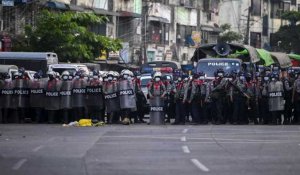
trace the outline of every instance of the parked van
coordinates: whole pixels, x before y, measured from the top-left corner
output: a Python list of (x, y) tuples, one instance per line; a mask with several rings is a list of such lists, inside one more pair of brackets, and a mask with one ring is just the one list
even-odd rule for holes
[(0, 64), (5, 65), (15, 65), (19, 67), (23, 67), (26, 70), (36, 71), (36, 72), (41, 70), (44, 74), (44, 77), (48, 68), (47, 66), (51, 64), (58, 64), (58, 58), (56, 53), (48, 52), (0, 52)]
[(48, 70), (51, 71), (57, 72), (61, 75), (64, 71), (69, 71), (70, 74), (75, 74), (75, 72), (79, 70), (83, 70), (88, 74), (89, 74), (89, 70), (87, 66), (83, 64), (75, 64), (72, 63), (68, 64), (52, 64), (48, 66)]

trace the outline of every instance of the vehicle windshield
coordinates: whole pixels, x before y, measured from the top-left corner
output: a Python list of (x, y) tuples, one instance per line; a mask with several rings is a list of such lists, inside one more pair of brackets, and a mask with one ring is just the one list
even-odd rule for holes
[(149, 77), (145, 78), (142, 78), (141, 81), (141, 86), (143, 87), (147, 86), (147, 85), (151, 79), (151, 77), (147, 78)]
[(241, 65), (239, 61), (237, 60), (231, 60), (220, 59), (216, 60), (200, 60), (197, 65), (197, 72), (204, 72), (207, 77), (214, 77), (214, 72), (215, 74), (216, 70), (220, 69), (220, 68), (224, 70), (225, 73), (229, 73), (234, 70), (238, 71), (241, 69)]

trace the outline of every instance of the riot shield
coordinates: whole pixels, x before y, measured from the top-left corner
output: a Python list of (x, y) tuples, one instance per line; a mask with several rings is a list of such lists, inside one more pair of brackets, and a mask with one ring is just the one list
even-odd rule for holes
[(284, 110), (284, 103), (285, 103), (284, 99), (284, 95), (283, 86), (282, 82), (278, 81), (276, 82), (271, 82), (268, 87), (269, 93), (269, 111), (280, 111)]
[(44, 93), (45, 95), (44, 82), (42, 80), (38, 80), (36, 81), (32, 80), (29, 82), (30, 96), (30, 107), (36, 108), (40, 108), (44, 107), (43, 102), (44, 104)]
[(28, 80), (24, 79), (18, 79), (14, 80), (14, 82), (15, 87), (14, 88), (14, 95), (13, 95), (16, 108), (24, 108), (29, 107), (29, 98), (30, 92), (28, 86)]
[(164, 99), (158, 96), (154, 96), (151, 100), (150, 98), (150, 124), (153, 125), (161, 125), (165, 124), (165, 118), (164, 103)]
[(120, 108), (123, 109), (132, 109), (136, 108), (136, 97), (133, 88), (133, 83), (131, 81), (125, 80), (123, 80), (119, 82), (119, 88), (120, 104)]
[(82, 108), (80, 107), (85, 107), (85, 103), (86, 87), (86, 81), (81, 79), (77, 80), (74, 80), (73, 83), (72, 97), (72, 101), (73, 107), (77, 107)]
[(72, 81), (64, 81), (61, 83), (60, 94), (60, 108), (63, 109), (71, 109), (72, 107)]
[(101, 86), (100, 82), (96, 82), (92, 80), (91, 81), (87, 87), (86, 88), (87, 97), (86, 100), (86, 105), (89, 106), (94, 106), (100, 108), (98, 109), (103, 109), (104, 107), (102, 86)]

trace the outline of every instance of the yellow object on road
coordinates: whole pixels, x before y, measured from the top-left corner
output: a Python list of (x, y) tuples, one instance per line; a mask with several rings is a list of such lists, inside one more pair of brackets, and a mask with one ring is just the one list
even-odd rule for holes
[(79, 126), (92, 126), (92, 120), (90, 119), (80, 119), (79, 122)]

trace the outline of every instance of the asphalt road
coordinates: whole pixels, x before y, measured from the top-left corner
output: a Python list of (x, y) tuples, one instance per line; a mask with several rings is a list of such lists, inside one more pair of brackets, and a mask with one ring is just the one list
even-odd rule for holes
[(300, 169), (300, 126), (256, 126), (252, 125), (234, 126), (230, 125), (184, 126), (161, 126), (133, 125), (127, 126), (117, 125), (98, 127), (63, 127), (59, 125), (0, 125), (0, 175), (7, 175), (53, 175), (57, 174), (66, 175), (143, 175), (194, 175), (203, 174), (238, 175), (256, 175), (260, 174), (269, 175), (299, 175)]

